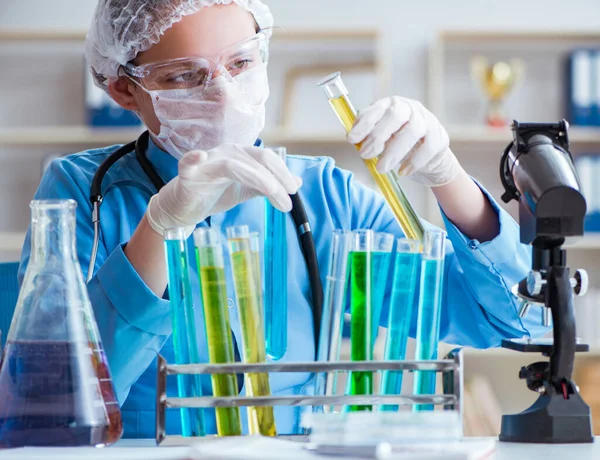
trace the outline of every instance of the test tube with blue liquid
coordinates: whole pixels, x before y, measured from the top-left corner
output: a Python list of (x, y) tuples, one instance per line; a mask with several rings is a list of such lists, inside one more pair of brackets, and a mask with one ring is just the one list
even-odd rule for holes
[[(187, 245), (188, 236), (184, 228), (179, 228), (165, 231), (165, 250), (168, 273), (168, 289), (170, 302), (173, 337), (176, 364), (195, 364), (200, 362), (197, 341), (193, 301), (189, 269), (189, 253)], [(182, 434), (186, 437), (204, 436), (204, 425), (202, 409), (181, 409)], [(179, 397), (183, 398), (198, 397), (202, 396), (200, 375), (177, 375)]]
[(371, 273), (372, 279), (372, 301), (371, 299), (372, 312), (371, 325), (372, 323), (371, 339), (373, 348), (377, 338), (379, 326), (387, 289), (390, 272), (390, 266), (392, 258), (392, 252), (394, 245), (394, 236), (386, 233), (374, 233), (374, 243), (371, 263), (372, 263)]
[[(437, 356), (440, 330), (440, 322), (444, 274), (444, 266), (446, 235), (442, 230), (430, 230), (425, 233), (421, 266), (419, 293), (418, 315), (415, 356), (416, 360), (436, 360)], [(415, 371), (414, 393), (418, 395), (434, 395), (436, 390), (436, 371)], [(414, 405), (414, 411), (433, 410), (433, 405)]]
[[(276, 209), (269, 201), (265, 199), (264, 262), (264, 298), (265, 320), (266, 349), (268, 356), (274, 360), (278, 360), (284, 357), (287, 347), (287, 323), (288, 317), (287, 308), (287, 234), (286, 230), (287, 214)], [(285, 163), (287, 156), (287, 150), (283, 147), (272, 148)]]
[[(388, 320), (388, 331), (385, 346), (384, 361), (394, 361), (406, 359), (406, 351), (413, 308), (415, 303), (418, 283), (418, 276), (421, 260), (422, 242), (403, 238), (397, 241), (394, 274)], [(403, 371), (383, 371), (380, 389), (380, 394), (393, 395), (399, 395), (402, 389)], [(398, 411), (398, 405), (382, 405), (379, 410), (386, 411)]]
[[(318, 349), (318, 362), (334, 362), (339, 361), (342, 338), (342, 332), (346, 301), (346, 294), (348, 278), (348, 259), (352, 242), (352, 232), (337, 229), (333, 234), (329, 265), (327, 274), (321, 330)], [(335, 394), (336, 371), (327, 373), (317, 373), (315, 395), (331, 395)], [(314, 412), (323, 412), (323, 407), (314, 405)], [(328, 412), (332, 409), (327, 405), (324, 410)]]

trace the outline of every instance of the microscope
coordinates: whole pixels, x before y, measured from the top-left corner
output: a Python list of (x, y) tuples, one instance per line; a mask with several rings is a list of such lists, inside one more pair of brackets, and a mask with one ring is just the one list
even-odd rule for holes
[(584, 443), (593, 442), (590, 408), (583, 400), (572, 378), (575, 353), (589, 351), (589, 347), (577, 341), (573, 297), (586, 294), (588, 281), (586, 271), (578, 270), (571, 278), (563, 245), (570, 239), (583, 236), (586, 204), (569, 149), (568, 124), (565, 120), (555, 124), (512, 122), (513, 142), (507, 147), (501, 160), (500, 173), (505, 192), (502, 198), (505, 203), (515, 200), (519, 202), (520, 242), (532, 246), (532, 269), (528, 276), (513, 288), (513, 294), (521, 300), (520, 316), (524, 318), (534, 306), (541, 307), (541, 321), (547, 326), (553, 325), (553, 339), (536, 339), (504, 340), (502, 347), (521, 352), (534, 352), (549, 357), (549, 362), (537, 362), (521, 369), (519, 377), (526, 381), (529, 389), (540, 394), (538, 400), (522, 413), (503, 416), (500, 441), (532, 443)]

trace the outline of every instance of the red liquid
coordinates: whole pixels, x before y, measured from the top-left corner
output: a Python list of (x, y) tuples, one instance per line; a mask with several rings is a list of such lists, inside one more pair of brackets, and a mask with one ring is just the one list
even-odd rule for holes
[(7, 342), (0, 371), (0, 447), (45, 446), (99, 446), (111, 444), (120, 438), (122, 431), (121, 415), (117, 404), (104, 354), (88, 344), (59, 342), (31, 341), (27, 342)]

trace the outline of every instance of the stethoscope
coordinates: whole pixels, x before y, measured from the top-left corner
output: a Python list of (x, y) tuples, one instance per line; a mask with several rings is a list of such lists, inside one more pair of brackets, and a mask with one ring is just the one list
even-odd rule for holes
[[(93, 178), (90, 191), (90, 199), (92, 206), (92, 218), (94, 233), (93, 245), (87, 277), (88, 283), (92, 279), (96, 262), (100, 235), (100, 207), (104, 198), (102, 192), (102, 182), (108, 171), (116, 162), (128, 154), (135, 151), (136, 158), (142, 169), (154, 186), (157, 192), (165, 185), (147, 156), (149, 141), (149, 132), (145, 131), (138, 139), (118, 149), (102, 162)], [(312, 308), (315, 337), (315, 353), (318, 347), (322, 314), (323, 294), (318, 265), (318, 261), (312, 232), (300, 194), (290, 195), (293, 207), (290, 213), (298, 233), (299, 241), (307, 268), (312, 294)]]

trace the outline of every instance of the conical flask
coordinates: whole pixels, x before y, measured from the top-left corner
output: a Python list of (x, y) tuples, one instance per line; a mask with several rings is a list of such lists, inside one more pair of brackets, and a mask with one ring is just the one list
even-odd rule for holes
[(76, 255), (75, 224), (76, 203), (71, 200), (33, 201), (30, 206), (32, 212), (31, 255), (2, 357), (0, 369), (0, 447), (43, 446), (104, 446), (116, 442), (122, 434), (122, 419), (83, 276)]

